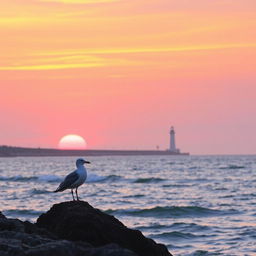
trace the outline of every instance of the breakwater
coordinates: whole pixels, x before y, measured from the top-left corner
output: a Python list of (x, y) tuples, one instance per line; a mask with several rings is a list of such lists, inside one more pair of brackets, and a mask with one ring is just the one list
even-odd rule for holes
[(84, 156), (82, 155), (91, 156), (110, 156), (115, 155), (124, 156), (149, 155), (189, 155), (189, 153), (181, 153), (171, 152), (167, 150), (111, 150), (75, 150), (65, 150), (46, 148), (34, 148), (18, 147), (4, 146), (0, 146), (0, 157), (14, 157), (19, 156), (24, 157), (29, 156), (27, 157), (34, 156)]

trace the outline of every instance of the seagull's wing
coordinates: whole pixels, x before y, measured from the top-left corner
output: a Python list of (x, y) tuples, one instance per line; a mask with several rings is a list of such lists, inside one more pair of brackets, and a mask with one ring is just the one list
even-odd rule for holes
[(65, 190), (66, 189), (70, 188), (70, 187), (73, 183), (79, 179), (79, 176), (75, 170), (74, 172), (73, 172), (66, 176), (65, 180), (64, 180), (54, 192), (60, 192)]

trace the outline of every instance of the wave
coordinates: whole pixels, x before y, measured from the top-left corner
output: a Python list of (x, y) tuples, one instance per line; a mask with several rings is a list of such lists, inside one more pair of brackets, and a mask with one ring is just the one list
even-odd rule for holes
[(58, 182), (62, 181), (62, 178), (58, 176), (54, 175), (39, 175), (41, 176), (37, 176), (36, 179), (41, 182), (51, 182), (55, 183), (53, 182)]
[(175, 231), (171, 231), (173, 232), (166, 232), (159, 234), (150, 236), (152, 237), (150, 238), (157, 239), (161, 239), (176, 240), (193, 239), (205, 237), (205, 235), (195, 235), (191, 233)]
[(167, 162), (168, 165), (175, 165), (177, 163), (173, 162)]
[(131, 195), (123, 196), (123, 198), (138, 198), (145, 197), (145, 195), (143, 194), (133, 194), (135, 195)]
[(86, 181), (90, 183), (103, 181), (105, 178), (104, 176), (100, 176), (96, 174), (90, 173), (89, 173), (87, 177), (87, 180)]
[(165, 207), (161, 207), (157, 206), (157, 207), (146, 209), (122, 209), (114, 210), (110, 209), (106, 211), (107, 213), (111, 214), (124, 215), (133, 216), (144, 217), (165, 218), (170, 218), (191, 217), (209, 217), (223, 215), (238, 213), (235, 210), (225, 211), (218, 210), (201, 207), (195, 206), (189, 206), (179, 207), (175, 206), (169, 207), (170, 206)]
[(50, 182), (57, 182), (61, 181), (61, 178), (57, 176), (53, 175), (48, 175), (32, 176), (28, 176), (16, 175), (18, 176), (14, 176), (8, 177), (0, 176), (0, 181), (4, 181), (21, 182), (33, 181)]
[[(58, 175), (49, 174), (49, 175), (29, 176), (24, 176), (20, 175), (8, 177), (2, 176), (0, 176), (0, 181), (20, 182), (36, 181), (40, 182), (53, 183), (57, 183), (62, 181), (64, 177), (56, 176)], [(93, 174), (88, 174), (87, 181), (87, 182), (91, 183), (98, 182), (113, 182), (121, 179), (121, 176), (116, 175), (102, 176), (97, 175), (92, 173)]]
[(194, 185), (190, 184), (165, 184), (167, 185), (163, 185), (163, 187), (170, 187), (173, 188), (171, 187), (176, 188), (190, 187)]
[(160, 182), (164, 181), (164, 179), (151, 177), (149, 178), (139, 178), (134, 181), (134, 183), (153, 183)]
[(93, 173), (89, 173), (87, 178), (87, 182), (91, 183), (98, 182), (107, 182), (105, 181), (112, 182), (117, 181), (121, 179), (122, 177), (118, 175), (101, 176), (98, 175)]
[(169, 227), (173, 229), (188, 230), (195, 232), (210, 230), (212, 229), (208, 226), (204, 225), (199, 225), (195, 223), (176, 222), (174, 223)]
[(245, 166), (235, 165), (229, 165), (227, 166), (219, 167), (219, 169), (242, 169), (247, 168)]
[(221, 253), (210, 253), (209, 251), (203, 250), (197, 250), (188, 255), (191, 256), (208, 256), (213, 255), (211, 256), (215, 255), (217, 256), (218, 255), (224, 255)]
[(42, 214), (44, 212), (42, 211), (38, 211), (27, 209), (20, 210), (16, 209), (8, 209), (10, 210), (5, 210), (4, 209), (3, 214), (8, 217), (8, 215), (11, 216), (38, 216)]
[(106, 181), (114, 182), (115, 181), (121, 180), (122, 176), (116, 175), (110, 175), (106, 177), (105, 180)]
[[(154, 238), (160, 238), (158, 239), (167, 238), (171, 238), (176, 236), (180, 238), (180, 237), (184, 236), (183, 235), (185, 231), (185, 234), (192, 233), (190, 234), (196, 233), (197, 236), (202, 235), (204, 232), (213, 234), (212, 227), (204, 225), (199, 225), (195, 223), (176, 222), (169, 226), (157, 223), (154, 223), (149, 225), (143, 226), (145, 225), (137, 226), (136, 229), (137, 229), (151, 233), (157, 232), (156, 236), (158, 236)], [(181, 234), (176, 234), (175, 232), (179, 232)]]
[(197, 170), (201, 168), (197, 166), (192, 166), (187, 169), (193, 170)]
[(38, 178), (34, 176), (23, 177), (25, 176), (18, 175), (16, 176), (8, 177), (0, 176), (0, 181), (19, 181), (23, 182), (22, 181), (24, 182), (32, 180), (36, 180)]
[(33, 194), (45, 194), (52, 193), (52, 191), (50, 191), (39, 189), (32, 189), (30, 192)]
[(154, 223), (148, 226), (144, 226), (142, 225), (140, 226), (136, 226), (136, 229), (144, 231), (147, 230), (153, 230), (153, 229), (155, 230), (166, 229), (166, 225), (163, 225), (158, 223)]

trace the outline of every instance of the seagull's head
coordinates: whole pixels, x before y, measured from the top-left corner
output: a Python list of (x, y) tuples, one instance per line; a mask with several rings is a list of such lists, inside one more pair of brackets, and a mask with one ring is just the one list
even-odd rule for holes
[(85, 163), (90, 164), (90, 162), (85, 160), (81, 158), (80, 158), (76, 160), (76, 165), (77, 167), (85, 164)]

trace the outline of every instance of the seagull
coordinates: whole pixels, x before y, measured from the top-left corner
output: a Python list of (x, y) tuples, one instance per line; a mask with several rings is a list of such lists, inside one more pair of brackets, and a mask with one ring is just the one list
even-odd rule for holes
[(66, 176), (63, 182), (61, 182), (59, 186), (54, 192), (61, 192), (67, 189), (71, 189), (72, 197), (73, 197), (73, 201), (75, 201), (75, 198), (73, 193), (73, 189), (75, 189), (77, 202), (79, 199), (77, 191), (78, 187), (84, 183), (87, 177), (87, 172), (85, 167), (84, 166), (85, 163), (90, 164), (90, 162), (85, 160), (81, 158), (80, 158), (76, 160), (76, 165), (77, 169)]

